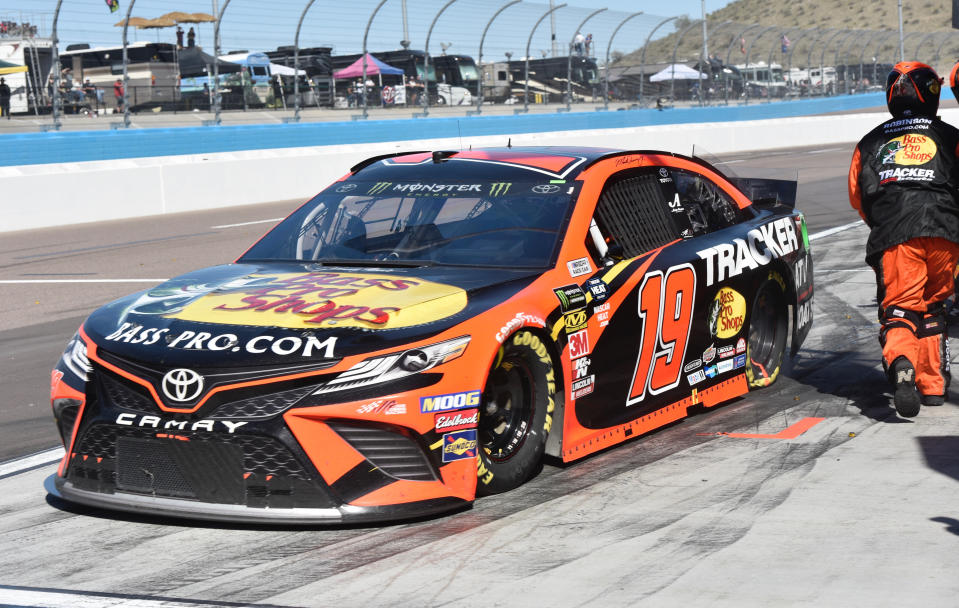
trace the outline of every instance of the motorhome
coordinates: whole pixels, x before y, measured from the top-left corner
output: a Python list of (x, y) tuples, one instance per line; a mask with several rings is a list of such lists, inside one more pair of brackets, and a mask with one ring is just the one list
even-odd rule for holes
[(24, 113), (29, 112), (38, 113), (49, 108), (52, 91), (45, 86), (52, 66), (52, 43), (51, 39), (32, 37), (32, 30), (24, 31), (22, 35), (11, 35), (16, 30), (10, 29), (8, 35), (0, 36), (0, 60), (13, 64), (26, 67), (26, 71), (13, 72), (2, 75), (11, 90), (10, 109), (11, 113)]
[[(130, 107), (155, 106), (175, 103), (179, 96), (178, 81), (177, 50), (174, 44), (146, 42), (141, 41), (127, 44), (127, 72), (128, 80), (126, 94)], [(109, 90), (110, 94), (103, 95), (103, 102), (109, 107), (116, 106), (112, 90), (116, 81), (123, 77), (123, 46), (90, 48), (86, 45), (77, 45), (82, 48), (70, 47), (59, 55), (62, 68), (69, 68), (73, 82), (79, 84), (88, 80), (101, 91)]]

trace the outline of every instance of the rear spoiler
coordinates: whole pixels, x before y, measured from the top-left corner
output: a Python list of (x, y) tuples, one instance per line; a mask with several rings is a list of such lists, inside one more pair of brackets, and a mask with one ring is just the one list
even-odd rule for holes
[(798, 182), (794, 180), (763, 178), (727, 177), (735, 185), (758, 207), (765, 209), (791, 210), (795, 207)]

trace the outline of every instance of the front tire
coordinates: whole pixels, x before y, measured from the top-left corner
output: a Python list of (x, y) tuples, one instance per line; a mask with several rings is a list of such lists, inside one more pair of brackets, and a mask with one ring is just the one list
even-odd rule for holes
[(756, 292), (752, 308), (747, 342), (746, 365), (747, 380), (750, 388), (755, 389), (771, 385), (776, 379), (781, 370), (785, 351), (788, 329), (787, 309), (785, 290), (785, 283), (781, 275), (773, 270)]
[(485, 386), (478, 424), (479, 447), (477, 461), (478, 476), (477, 495), (488, 495), (502, 492), (518, 487), (537, 473), (540, 468), (555, 405), (555, 375), (552, 358), (544, 342), (533, 331), (521, 330), (510, 337), (499, 350)]

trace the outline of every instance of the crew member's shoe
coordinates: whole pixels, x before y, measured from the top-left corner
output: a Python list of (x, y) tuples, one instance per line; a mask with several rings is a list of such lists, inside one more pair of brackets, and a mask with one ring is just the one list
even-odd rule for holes
[(919, 414), (921, 404), (921, 399), (915, 385), (915, 371), (913, 365), (904, 357), (898, 357), (893, 363), (891, 370), (891, 378), (895, 386), (894, 403), (899, 416), (911, 418)]
[(934, 406), (939, 406), (944, 405), (945, 402), (944, 395), (922, 395), (921, 400), (922, 405)]

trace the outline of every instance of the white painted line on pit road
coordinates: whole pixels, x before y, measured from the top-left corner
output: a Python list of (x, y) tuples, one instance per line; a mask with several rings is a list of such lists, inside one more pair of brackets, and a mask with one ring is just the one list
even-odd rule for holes
[(8, 280), (0, 280), (0, 284), (45, 284), (68, 283), (89, 283), (93, 284), (98, 283), (161, 283), (170, 279), (164, 278), (153, 278), (135, 279), (131, 278), (129, 279), (30, 279)]
[(65, 451), (63, 447), (58, 447), (2, 463), (0, 463), (0, 478), (15, 474), (45, 465), (57, 463), (64, 455)]
[(861, 220), (844, 225), (825, 230), (809, 236), (810, 241), (832, 235), (864, 224), (862, 220)]
[(84, 591), (54, 590), (42, 590), (13, 586), (0, 585), (0, 606), (13, 606), (55, 608), (199, 608), (222, 607), (237, 607), (257, 604), (243, 604), (231, 602), (178, 600), (173, 598), (150, 597), (127, 594), (100, 593)]
[(269, 219), (263, 220), (253, 221), (233, 224), (212, 226), (211, 229), (219, 229), (245, 226), (266, 223), (274, 223), (286, 219), (282, 217), (280, 218)]

